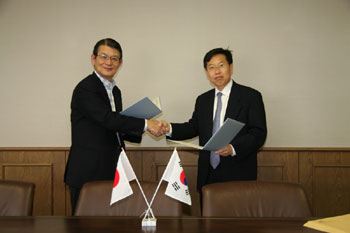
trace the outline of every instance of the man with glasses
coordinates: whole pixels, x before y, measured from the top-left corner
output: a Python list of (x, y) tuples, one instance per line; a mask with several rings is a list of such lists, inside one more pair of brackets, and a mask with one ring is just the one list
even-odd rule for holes
[(87, 182), (97, 180), (113, 180), (119, 155), (121, 148), (125, 148), (124, 140), (135, 142), (141, 142), (143, 131), (147, 130), (156, 135), (159, 133), (159, 126), (158, 121), (134, 118), (120, 115), (119, 113), (122, 109), (122, 103), (121, 92), (117, 86), (113, 78), (122, 64), (122, 50), (120, 44), (113, 39), (107, 38), (97, 42), (94, 48), (91, 57), (91, 61), (94, 67), (94, 72), (80, 82), (74, 89), (72, 99), (71, 108), (72, 145), (71, 146), (65, 174), (65, 183), (69, 185), (71, 195), (72, 213), (73, 215), (82, 185)]
[(164, 133), (173, 140), (184, 140), (199, 136), (199, 144), (203, 147), (212, 135), (223, 123), (226, 118), (231, 118), (246, 124), (236, 137), (225, 147), (215, 152), (203, 151), (199, 152), (198, 166), (197, 187), (199, 191), (206, 184), (236, 180), (257, 180), (257, 153), (259, 148), (264, 144), (267, 132), (264, 106), (261, 94), (257, 91), (251, 88), (238, 84), (231, 79), (233, 71), (233, 61), (231, 51), (220, 48), (216, 48), (208, 52), (204, 58), (203, 63), (206, 74), (209, 80), (216, 88), (204, 93), (197, 98), (194, 111), (191, 119), (185, 123), (169, 123), (165, 121), (160, 122)]

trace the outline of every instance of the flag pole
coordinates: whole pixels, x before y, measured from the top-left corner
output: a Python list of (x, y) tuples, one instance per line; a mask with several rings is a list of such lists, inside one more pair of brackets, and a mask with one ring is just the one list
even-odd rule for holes
[[(137, 177), (136, 176), (135, 174), (135, 179), (138, 185), (144, 199), (146, 203), (146, 204), (150, 210), (150, 206), (148, 200), (147, 202), (147, 198), (146, 198), (142, 188)], [(153, 213), (152, 208), (151, 210), (151, 214), (154, 219), (155, 217)], [(124, 148), (122, 146), (122, 150), (125, 154), (126, 155)], [(127, 156), (125, 156), (127, 160), (128, 160)], [(130, 164), (129, 160), (128, 163)]]
[(156, 195), (160, 187), (161, 183), (163, 179), (163, 176), (159, 183), (156, 189), (155, 193), (154, 193), (148, 208), (146, 213), (145, 216), (145, 218), (150, 210), (152, 213), (152, 209), (150, 208), (152, 205)]
[[(169, 160), (168, 164), (164, 172), (163, 173), (162, 177), (153, 196), (151, 202), (150, 201), (150, 206), (152, 205), (156, 195), (160, 187), (161, 183), (164, 179), (164, 177), (168, 172), (169, 163), (172, 161), (174, 153), (173, 153)], [(176, 147), (175, 146), (174, 151), (176, 151)], [(146, 214), (147, 216), (147, 214), (149, 210), (147, 210)]]
[(146, 217), (149, 211), (150, 210), (152, 217), (155, 218), (155, 217), (151, 208), (151, 204), (148, 203), (150, 202), (148, 202), (146, 197), (140, 184), (137, 178), (136, 177), (136, 181), (139, 187), (145, 201), (148, 207), (147, 211), (144, 218)]
[[(150, 206), (152, 206), (154, 200), (156, 195), (157, 194), (160, 187), (161, 183), (163, 180), (164, 176), (167, 172), (168, 167), (169, 163), (171, 160), (173, 156), (173, 154), (169, 160), (168, 164), (165, 170), (159, 183), (156, 189), (155, 193), (154, 193), (150, 203)], [(149, 209), (148, 209), (145, 215), (146, 217), (149, 211)], [(176, 151), (176, 148), (175, 149)]]

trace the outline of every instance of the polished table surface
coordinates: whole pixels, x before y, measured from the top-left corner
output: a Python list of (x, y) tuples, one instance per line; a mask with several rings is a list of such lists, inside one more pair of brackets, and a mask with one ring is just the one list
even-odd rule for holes
[(46, 217), (0, 217), (0, 232), (9, 233), (66, 233), (85, 232), (83, 233), (121, 232), (125, 233), (132, 232), (152, 233), (155, 232), (159, 233), (186, 232), (196, 233), (215, 232), (219, 233), (232, 232), (242, 233), (249, 232), (274, 232), (278, 233), (289, 232), (321, 232), (302, 226), (308, 219), (248, 219), (226, 218), (170, 218), (157, 218), (157, 227), (141, 227), (141, 219), (129, 217), (80, 217), (48, 216)]

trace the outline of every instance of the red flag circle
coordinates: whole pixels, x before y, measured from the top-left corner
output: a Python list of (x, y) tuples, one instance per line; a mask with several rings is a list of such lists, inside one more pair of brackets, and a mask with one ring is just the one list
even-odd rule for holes
[(114, 182), (113, 187), (114, 188), (118, 185), (120, 178), (120, 176), (118, 170), (116, 169)]
[(184, 171), (182, 171), (180, 175), (180, 179), (181, 183), (187, 186), (187, 183)]

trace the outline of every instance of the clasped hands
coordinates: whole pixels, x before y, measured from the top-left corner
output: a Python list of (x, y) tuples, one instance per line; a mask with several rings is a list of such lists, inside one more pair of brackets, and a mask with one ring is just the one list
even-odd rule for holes
[(170, 125), (167, 121), (163, 120), (159, 121), (152, 119), (148, 120), (147, 121), (147, 130), (153, 135), (157, 137), (161, 136), (169, 132), (170, 130)]
[[(159, 121), (151, 119), (152, 120), (147, 120), (147, 130), (153, 135), (157, 137), (158, 137), (170, 132), (170, 123), (164, 120)], [(223, 156), (228, 156), (232, 155), (233, 151), (232, 147), (229, 143), (228, 145), (217, 151), (214, 152), (217, 154)]]

